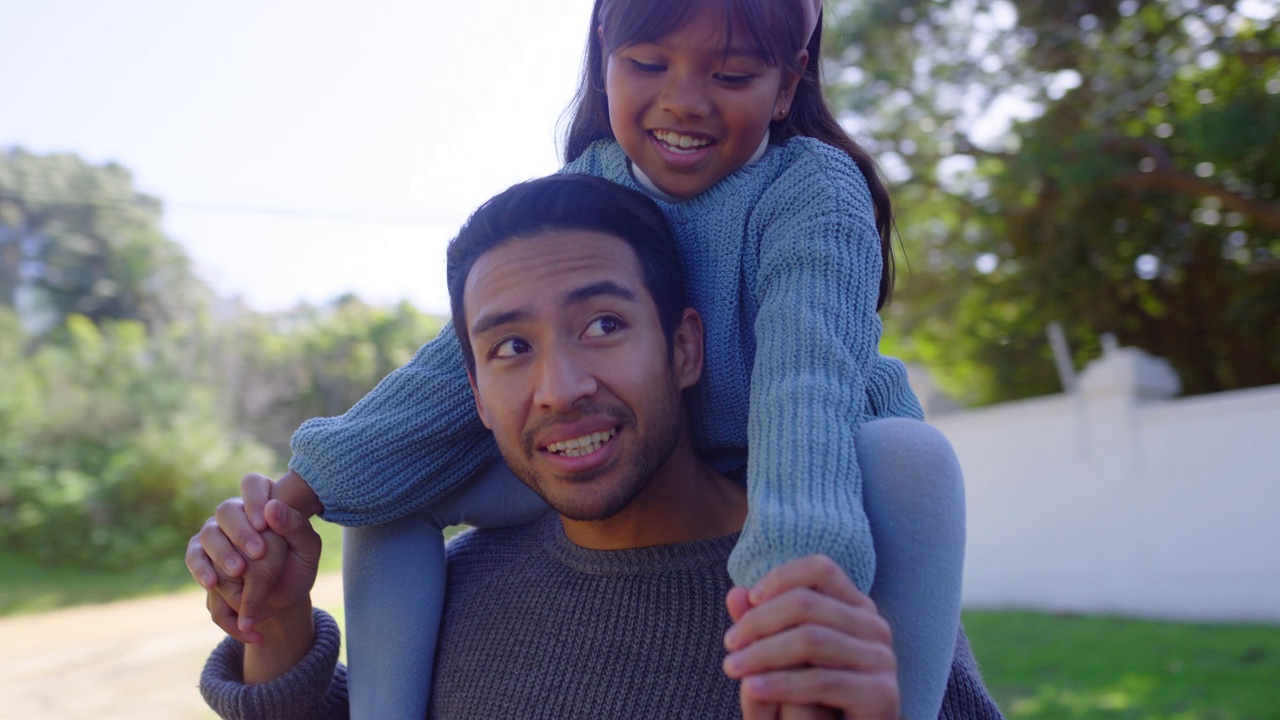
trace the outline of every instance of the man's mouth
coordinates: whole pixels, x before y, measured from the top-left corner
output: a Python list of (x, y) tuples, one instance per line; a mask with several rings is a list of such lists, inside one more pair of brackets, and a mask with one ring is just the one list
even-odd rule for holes
[(709, 138), (682, 134), (666, 130), (652, 130), (651, 135), (666, 148), (674, 152), (694, 152), (712, 144), (713, 140)]
[(596, 451), (613, 438), (619, 432), (617, 427), (605, 431), (595, 432), (578, 437), (558, 441), (548, 444), (544, 449), (549, 452), (565, 457), (580, 457)]

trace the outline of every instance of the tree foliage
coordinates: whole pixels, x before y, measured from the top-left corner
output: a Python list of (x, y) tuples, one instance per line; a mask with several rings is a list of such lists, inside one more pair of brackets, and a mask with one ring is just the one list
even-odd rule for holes
[(189, 318), (205, 302), (207, 292), (193, 277), (189, 259), (174, 242), (164, 237), (159, 227), (160, 202), (135, 190), (130, 172), (115, 163), (97, 167), (69, 154), (41, 156), (14, 149), (0, 153), (0, 304), (22, 308), (25, 321), (43, 327), (54, 327), (73, 312), (95, 321), (111, 318), (139, 320), (151, 326)]
[(888, 321), (902, 355), (929, 363), (949, 388), (974, 403), (1052, 392), (1060, 387), (1044, 332), (1050, 321), (1064, 324), (1079, 364), (1096, 355), (1101, 332), (1171, 360), (1190, 394), (1280, 382), (1280, 27), (1275, 0), (999, 0), (995, 1), (869, 0), (831, 4), (828, 37), (833, 98), (857, 133), (869, 138), (896, 187), (899, 225), (909, 261)]
[(0, 156), (0, 396), (0, 548), (50, 562), (116, 568), (180, 555), (186, 541), (220, 500), (237, 492), (239, 479), (246, 472), (278, 473), (292, 431), (307, 417), (342, 413), (440, 329), (441, 322), (406, 305), (375, 309), (350, 296), (326, 306), (264, 316), (227, 300), (211, 304), (208, 292), (190, 275), (190, 262), (179, 246), (159, 233), (160, 204), (134, 191), (128, 171), (116, 165), (91, 166), (69, 155), (37, 156), (14, 150)]

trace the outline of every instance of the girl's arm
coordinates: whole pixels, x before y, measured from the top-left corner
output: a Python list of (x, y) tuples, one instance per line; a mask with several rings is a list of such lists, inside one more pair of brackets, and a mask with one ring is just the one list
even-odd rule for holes
[(437, 337), (422, 347), (410, 362), (390, 374), (345, 414), (336, 417), (312, 419), (304, 423), (293, 436), (290, 470), (303, 478), (323, 506), (325, 520), (351, 526), (377, 524), (405, 516), (457, 485), (499, 454), (488, 430), (479, 422), (458, 341), (451, 324), (446, 324)]
[(763, 195), (749, 223), (749, 237), (756, 239), (753, 272), (748, 274), (757, 310), (748, 425), (748, 520), (729, 566), (736, 583), (749, 586), (782, 562), (819, 552), (833, 557), (862, 591), (870, 589), (876, 560), (862, 500), (861, 477), (854, 441), (860, 424), (873, 415), (867, 401), (869, 383), (875, 386), (872, 394), (889, 402), (876, 413), (920, 417), (919, 407), (905, 382), (905, 373), (893, 378), (894, 363), (878, 356), (881, 325), (876, 309), (881, 263), (874, 213), (865, 181), (851, 160), (834, 148), (812, 141), (791, 141), (783, 151), (794, 155), (787, 168)]

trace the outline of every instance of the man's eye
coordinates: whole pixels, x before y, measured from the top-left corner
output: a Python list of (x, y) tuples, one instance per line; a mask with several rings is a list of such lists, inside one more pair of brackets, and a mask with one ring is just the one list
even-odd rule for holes
[(520, 338), (511, 338), (498, 343), (491, 351), (489, 357), (494, 358), (508, 358), (523, 354), (529, 351), (529, 344), (524, 340)]
[(603, 316), (592, 321), (583, 333), (584, 337), (600, 337), (614, 333), (622, 329), (623, 325), (621, 320), (613, 316)]

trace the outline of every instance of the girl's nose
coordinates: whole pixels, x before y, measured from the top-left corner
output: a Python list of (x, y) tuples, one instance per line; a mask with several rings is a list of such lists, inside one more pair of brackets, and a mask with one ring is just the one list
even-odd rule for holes
[(684, 73), (669, 72), (660, 100), (662, 109), (680, 118), (689, 118), (704, 117), (710, 114), (710, 99), (706, 91), (706, 86), (703, 80)]
[(555, 412), (569, 411), (578, 400), (594, 395), (597, 389), (597, 384), (592, 374), (573, 353), (560, 353), (548, 356), (544, 355), (539, 368), (538, 384), (535, 391), (534, 402), (539, 406)]

